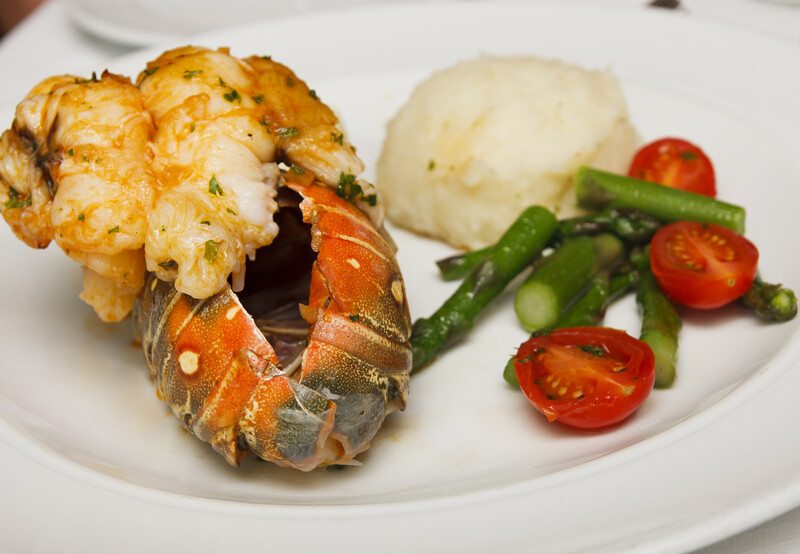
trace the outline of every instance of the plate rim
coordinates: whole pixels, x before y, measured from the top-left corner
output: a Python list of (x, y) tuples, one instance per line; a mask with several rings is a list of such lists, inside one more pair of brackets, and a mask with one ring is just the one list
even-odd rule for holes
[[(742, 407), (747, 400), (757, 395), (768, 385), (784, 374), (789, 367), (797, 364), (800, 357), (800, 332), (796, 331), (776, 355), (767, 362), (770, 367), (762, 366), (733, 390), (711, 406), (666, 430), (618, 451), (572, 467), (557, 471), (551, 475), (579, 473), (578, 469), (599, 464), (600, 468), (588, 473), (593, 473), (610, 464), (621, 465), (650, 454), (683, 438), (710, 424), (731, 411)], [(6, 440), (12, 435), (19, 438), (19, 431), (3, 417), (0, 417), (0, 439), (27, 456), (82, 482), (88, 482), (72, 468), (68, 471), (62, 471), (41, 460), (42, 454), (36, 450), (41, 448), (62, 462), (67, 462), (94, 476), (99, 476), (111, 482), (145, 490), (135, 494), (130, 490), (120, 493), (147, 501), (154, 501), (153, 491), (169, 506), (174, 502), (184, 508), (183, 499), (190, 499), (192, 504), (199, 502), (207, 507), (214, 503), (216, 509), (221, 504), (230, 504), (249, 507), (240, 514), (249, 515), (268, 509), (266, 515), (272, 515), (304, 517), (303, 511), (307, 509), (319, 510), (319, 506), (277, 506), (280, 510), (301, 513), (277, 514), (270, 513), (276, 506), (271, 504), (254, 504), (238, 501), (197, 497), (167, 491), (116, 479), (91, 469), (77, 462), (65, 458), (29, 437), (25, 437), (29, 447), (20, 449), (16, 443)], [(354, 512), (342, 515), (348, 517), (363, 515), (362, 508), (368, 508), (370, 514), (374, 514), (375, 506), (413, 505), (407, 509), (416, 511), (419, 503), (426, 504), (431, 499), (421, 499), (394, 503), (334, 506), (337, 511)], [(220, 41), (216, 37), (235, 32), (244, 32), (248, 29), (272, 25), (275, 21), (265, 22), (256, 22), (206, 33), (192, 37), (195, 41)], [(151, 52), (160, 50), (158, 45), (109, 61), (110, 66), (122, 65), (148, 56)], [(425, 4), (420, 2), (407, 4), (383, 4), (379, 6), (356, 7), (356, 11), (366, 11), (402, 9)], [(768, 499), (763, 503), (776, 506), (789, 497), (774, 493), (765, 495)], [(634, 450), (638, 452), (644, 444), (651, 446), (634, 456), (624, 456), (625, 460), (608, 462), (608, 458), (616, 458), (618, 454)], [(792, 501), (783, 503), (800, 504), (800, 480), (792, 490)], [(717, 26), (740, 34), (743, 30), (704, 19), (703, 24)], [(753, 32), (760, 39), (783, 45), (784, 41)], [(482, 496), (480, 492), (454, 495), (461, 501), (468, 496)], [(627, 11), (631, 10), (604, 6), (597, 11)], [(518, 6), (526, 4), (519, 2), (495, 2), (493, 3)], [(528, 482), (545, 481), (550, 475), (545, 475), (533, 479)], [(287, 19), (304, 19), (306, 15), (287, 15)], [(104, 490), (117, 491), (97, 481), (97, 485)], [(542, 487), (557, 486), (561, 479), (554, 483), (545, 483)], [(526, 489), (504, 497), (531, 492)], [(511, 484), (500, 488), (515, 488), (517, 484)], [(481, 498), (473, 503), (479, 503), (490, 498)], [(541, 2), (545, 4), (559, 5), (557, 2)], [(731, 508), (730, 513), (743, 512)], [(455, 2), (447, 2), (451, 9)], [(675, 432), (680, 426), (682, 433)], [(714, 416), (709, 418), (709, 412)]]

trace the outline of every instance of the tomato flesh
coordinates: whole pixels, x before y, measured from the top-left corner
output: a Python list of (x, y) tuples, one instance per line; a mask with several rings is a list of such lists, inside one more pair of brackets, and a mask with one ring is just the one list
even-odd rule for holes
[(662, 228), (656, 233), (651, 242), (650, 260), (652, 273), (665, 293), (677, 302), (690, 307), (702, 309), (713, 309), (727, 304), (745, 294), (752, 284), (756, 274), (758, 258), (758, 250), (749, 240), (731, 230), (717, 225), (694, 222), (676, 222)]
[(521, 345), (515, 360), (515, 370), (521, 388), (531, 403), (551, 421), (556, 421), (572, 427), (586, 429), (604, 428), (621, 422), (638, 409), (652, 390), (655, 378), (655, 363), (652, 351), (649, 346), (619, 330), (599, 327), (577, 327), (555, 330), (548, 334), (533, 337)]
[(629, 169), (628, 175), (635, 178), (661, 184), (666, 186), (713, 197), (716, 197), (716, 182), (714, 168), (708, 156), (697, 146), (685, 140), (676, 138), (663, 138), (642, 147), (635, 155)]

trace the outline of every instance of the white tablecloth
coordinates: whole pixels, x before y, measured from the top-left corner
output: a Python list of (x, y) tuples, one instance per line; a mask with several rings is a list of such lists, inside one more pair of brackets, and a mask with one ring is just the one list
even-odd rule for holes
[[(17, 102), (31, 85), (47, 75), (70, 72), (81, 73), (102, 68), (109, 59), (131, 51), (128, 47), (111, 44), (84, 33), (71, 24), (67, 16), (65, 4), (51, 0), (21, 24), (0, 43), (0, 72), (3, 76), (3, 85), (0, 89), (0, 106)], [(682, 11), (689, 17), (705, 17), (748, 28), (792, 42), (800, 49), (800, 8), (759, 0), (684, 0)], [(705, 553), (731, 553), (762, 552), (781, 553), (800, 552), (800, 507), (758, 527), (704, 549)], [(52, 495), (70, 495), (78, 500), (102, 502), (102, 498), (110, 494), (73, 481), (37, 464), (6, 445), (0, 442), (0, 458), (4, 467), (18, 467), (17, 479), (2, 479), (3, 489), (0, 495), (15, 498), (24, 497), (24, 492), (13, 491), (14, 483), (37, 481)], [(29, 518), (16, 518), (17, 514), (39, 514), (46, 519), (47, 512), (36, 505), (44, 500), (30, 496), (30, 505), (9, 505), (0, 501), (0, 519), (7, 521), (15, 518), (20, 526), (30, 526), (30, 541), (16, 546), (25, 551), (39, 551), (36, 534), (41, 532), (41, 525)], [(609, 4), (641, 9), (645, 0), (601, 0)], [(48, 523), (53, 532), (63, 535), (72, 532), (69, 527), (55, 520)]]

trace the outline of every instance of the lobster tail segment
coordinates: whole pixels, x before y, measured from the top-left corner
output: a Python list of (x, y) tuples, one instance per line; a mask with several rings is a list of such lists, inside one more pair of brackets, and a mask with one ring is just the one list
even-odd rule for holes
[(304, 220), (312, 225), (312, 247), (318, 254), (313, 266), (308, 307), (303, 310), (312, 327), (301, 371), (301, 383), (322, 392), (335, 401), (337, 408), (332, 436), (342, 444), (344, 457), (352, 457), (366, 449), (388, 413), (405, 407), (411, 362), (409, 311), (402, 278), (391, 247), (358, 209), (340, 198), (330, 188), (290, 183), (289, 187), (305, 198), (300, 205)]
[(315, 184), (289, 183), (279, 196), (283, 211), (275, 215), (282, 228), (275, 243), (260, 250), (239, 297), (228, 286), (212, 297), (198, 301), (150, 274), (135, 316), (146, 359), (160, 395), (191, 432), (210, 445), (234, 466), (249, 451), (276, 464), (306, 471), (331, 464), (354, 464), (354, 457), (367, 449), (388, 413), (405, 408), (411, 364), (410, 317), (402, 278), (391, 247), (362, 212), (329, 188)]

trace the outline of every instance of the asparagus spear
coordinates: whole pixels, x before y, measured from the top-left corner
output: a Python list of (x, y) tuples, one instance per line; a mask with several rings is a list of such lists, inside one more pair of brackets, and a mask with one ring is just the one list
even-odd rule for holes
[(442, 280), (449, 281), (461, 279), (467, 275), (493, 251), (494, 245), (480, 249), (455, 255), (436, 261)]
[[(613, 233), (627, 243), (632, 244), (643, 244), (649, 241), (661, 225), (659, 220), (638, 210), (626, 208), (619, 208), (585, 216), (577, 217), (561, 220), (554, 240), (559, 241), (569, 237), (581, 235), (594, 235), (602, 233)], [(437, 261), (441, 277), (447, 281), (463, 278), (467, 274), (491, 252), (493, 245), (485, 248), (448, 257)]]
[(752, 286), (741, 299), (744, 305), (754, 310), (756, 314), (765, 319), (775, 321), (787, 321), (795, 317), (797, 310), (797, 300), (794, 292), (780, 284), (764, 283), (758, 275)]
[(473, 326), (478, 315), (504, 288), (520, 272), (546, 247), (557, 227), (557, 220), (551, 212), (541, 206), (533, 206), (526, 209), (500, 239), (488, 257), (477, 266), (445, 303), (428, 318), (418, 319), (413, 325), (411, 338), (414, 370), (423, 367), (433, 360), (441, 349), (466, 334)]
[[(602, 272), (595, 276), (585, 292), (558, 320), (550, 330), (554, 329), (579, 326), (593, 326), (601, 323), (605, 312), (608, 306), (637, 283), (639, 279), (639, 271), (631, 264), (627, 264), (610, 276), (606, 272)], [(514, 387), (518, 387), (514, 364), (515, 357), (511, 356), (503, 371), (503, 376), (507, 383)]]
[(668, 388), (675, 380), (678, 343), (678, 336), (682, 326), (682, 322), (673, 304), (661, 290), (650, 270), (649, 263), (649, 248), (645, 248), (638, 256), (632, 256), (641, 273), (636, 299), (642, 313), (642, 327), (640, 339), (650, 346), (655, 356), (655, 369), (656, 375), (655, 384), (656, 388)]
[(682, 220), (691, 220), (722, 225), (740, 233), (744, 233), (745, 210), (741, 207), (698, 194), (684, 191), (620, 175), (613, 174), (582, 166), (578, 171), (575, 180), (578, 205), (586, 209), (599, 210), (610, 208), (636, 208), (663, 221), (670, 222)]
[(558, 236), (562, 238), (578, 235), (592, 235), (602, 233), (612, 233), (629, 244), (644, 244), (649, 242), (652, 237), (662, 225), (658, 219), (634, 208), (613, 208), (599, 213), (562, 220), (559, 225)]
[(514, 306), (518, 319), (525, 330), (532, 333), (546, 329), (554, 325), (566, 307), (572, 303), (588, 285), (593, 275), (602, 269), (620, 260), (625, 250), (621, 241), (609, 233), (591, 237), (578, 237), (567, 239), (551, 254), (540, 263), (516, 292)]

